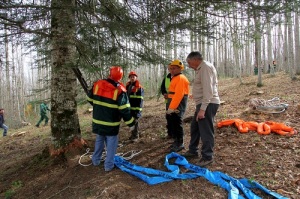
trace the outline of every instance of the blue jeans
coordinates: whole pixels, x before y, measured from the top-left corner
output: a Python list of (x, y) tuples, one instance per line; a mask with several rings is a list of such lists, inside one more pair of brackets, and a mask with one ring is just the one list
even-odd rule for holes
[(98, 135), (97, 133), (95, 144), (95, 148), (92, 157), (92, 162), (94, 166), (96, 166), (100, 165), (102, 154), (104, 151), (105, 146), (106, 148), (106, 159), (105, 157), (104, 167), (105, 171), (109, 171), (113, 169), (114, 167), (114, 157), (116, 153), (118, 145), (118, 136), (106, 136)]
[(0, 125), (0, 128), (3, 128), (4, 129), (3, 134), (3, 136), (6, 136), (7, 134), (8, 126), (5, 125), (5, 124), (1, 124), (3, 125)]

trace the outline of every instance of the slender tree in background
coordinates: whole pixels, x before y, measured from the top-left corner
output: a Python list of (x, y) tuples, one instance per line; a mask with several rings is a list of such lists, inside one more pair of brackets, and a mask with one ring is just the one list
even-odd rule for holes
[(296, 8), (295, 17), (295, 24), (294, 22), (295, 26), (294, 36), (295, 40), (295, 60), (296, 74), (299, 75), (300, 75), (300, 40), (299, 36), (300, 38), (299, 31), (300, 31), (299, 28), (299, 13), (300, 9), (299, 4), (295, 4)]
[(288, 31), (287, 37), (288, 35), (287, 40), (286, 42), (288, 46), (288, 55), (287, 62), (291, 79), (295, 79), (295, 73), (294, 56), (294, 41), (293, 36), (294, 36), (292, 32), (293, 27), (292, 24), (292, 14), (289, 10), (287, 13), (286, 21), (287, 25), (287, 33)]
[[(24, 1), (20, 0), (0, 0), (0, 25), (5, 27), (0, 33), (0, 47), (1, 73), (5, 79), (5, 88), (0, 90), (0, 101), (12, 107), (12, 103), (8, 101), (20, 84), (30, 89), (27, 94), (29, 102), (35, 103), (51, 98), (51, 132), (54, 139), (53, 145), (58, 149), (80, 139), (80, 129), (78, 120), (76, 99), (78, 88), (72, 69), (75, 67), (80, 69), (89, 84), (95, 80), (106, 76), (108, 67), (115, 64), (123, 66), (125, 70), (136, 69), (142, 74), (140, 79), (143, 85), (149, 85), (147, 94), (156, 95), (157, 83), (166, 71), (161, 65), (166, 66), (171, 59), (185, 57), (188, 46), (192, 46), (191, 50), (199, 50), (211, 63), (216, 61), (220, 76), (231, 77), (253, 74), (253, 66), (266, 67), (265, 61), (269, 63), (271, 59), (276, 58), (283, 69), (287, 69), (294, 58), (288, 54), (294, 50), (294, 57), (298, 51), (299, 41), (295, 38), (293, 46), (288, 45), (289, 39), (293, 39), (297, 32), (292, 32), (293, 28), (300, 28), (295, 24), (286, 25), (281, 31), (283, 26), (280, 21), (273, 23), (274, 19), (288, 21), (289, 16), (298, 17), (294, 14), (297, 1), (264, 1), (258, 0), (244, 1), (236, 0), (229, 3), (225, 1), (171, 1), (137, 0), (120, 1), (54, 0), (50, 1), (44, 0), (37, 1), (33, 0)], [(23, 68), (15, 61), (11, 62), (11, 59), (20, 57), (19, 53), (13, 53), (12, 45), (21, 45), (16, 40), (27, 45), (37, 62), (30, 62), (30, 67), (36, 68), (34, 72), (28, 74), (30, 85), (17, 83), (17, 71)], [(277, 28), (277, 40), (272, 47), (269, 41), (272, 36), (269, 32), (271, 27)], [(258, 86), (262, 85), (262, 71), (258, 70)], [(20, 106), (19, 95), (14, 102)], [(271, 48), (276, 49), (272, 56), (270, 52)], [(240, 47), (246, 44), (245, 51)], [(51, 96), (47, 95), (51, 87)], [(284, 41), (284, 50), (281, 49)], [(261, 46), (266, 45), (267, 50)], [(81, 93), (82, 99), (85, 94)], [(271, 12), (266, 16), (267, 11)], [(263, 25), (267, 23), (267, 28)], [(41, 78), (42, 82), (38, 83)]]

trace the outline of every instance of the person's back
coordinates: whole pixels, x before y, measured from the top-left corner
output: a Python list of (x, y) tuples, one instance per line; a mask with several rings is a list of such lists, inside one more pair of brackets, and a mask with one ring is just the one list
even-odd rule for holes
[(133, 117), (131, 117), (130, 110), (130, 106), (128, 98), (125, 87), (119, 82), (123, 76), (123, 71), (121, 67), (117, 66), (113, 66), (110, 70), (109, 78), (97, 81), (87, 95), (88, 101), (93, 107), (93, 121), (92, 126), (93, 131), (96, 135), (95, 145), (94, 152), (92, 158), (92, 162), (94, 166), (100, 165), (103, 151), (104, 153), (104, 148), (106, 148), (106, 156), (104, 166), (105, 171), (111, 171), (114, 167), (114, 157), (117, 149), (118, 143), (118, 136), (120, 125), (122, 117), (124, 121), (132, 130), (134, 127), (135, 122)]
[(118, 106), (119, 107), (126, 105), (128, 101), (124, 86), (120, 83), (117, 83), (110, 79), (102, 79), (104, 80), (99, 80), (94, 84), (93, 89), (93, 93), (89, 94), (88, 102), (92, 102), (93, 108), (93, 132), (103, 136), (112, 135), (116, 135), (118, 134), (120, 122), (123, 116), (125, 122), (131, 120), (130, 111), (129, 109), (119, 110)]

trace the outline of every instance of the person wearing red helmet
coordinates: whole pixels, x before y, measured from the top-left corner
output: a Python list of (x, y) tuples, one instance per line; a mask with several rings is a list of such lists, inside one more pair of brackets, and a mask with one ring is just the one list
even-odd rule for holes
[(142, 86), (138, 80), (137, 79), (138, 76), (137, 75), (134, 71), (131, 71), (128, 76), (129, 80), (126, 85), (126, 88), (130, 103), (131, 109), (131, 115), (135, 118), (136, 122), (135, 127), (133, 131), (131, 131), (131, 135), (129, 138), (130, 140), (135, 141), (140, 138), (140, 133), (138, 130), (138, 121), (142, 114), (143, 100), (144, 94), (144, 90)]
[(87, 100), (93, 107), (93, 116), (92, 129), (96, 136), (95, 147), (94, 152), (92, 156), (92, 162), (94, 166), (100, 165), (101, 158), (105, 147), (106, 149), (106, 156), (104, 164), (105, 171), (111, 171), (114, 167), (114, 157), (116, 153), (118, 144), (118, 136), (121, 120), (122, 117), (124, 121), (132, 131), (135, 126), (135, 122), (134, 118), (130, 115), (130, 106), (128, 97), (126, 93), (126, 89), (124, 85), (120, 82), (123, 76), (123, 69), (119, 66), (111, 66), (109, 76), (107, 79), (101, 79), (94, 83), (92, 89), (89, 91)]

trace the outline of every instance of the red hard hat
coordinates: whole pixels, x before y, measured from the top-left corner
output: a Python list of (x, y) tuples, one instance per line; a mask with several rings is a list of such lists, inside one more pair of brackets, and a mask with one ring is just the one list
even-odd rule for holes
[(134, 76), (138, 77), (136, 73), (133, 71), (131, 71), (128, 76), (128, 78), (132, 75), (136, 75)]
[(110, 69), (110, 75), (109, 77), (115, 81), (120, 81), (122, 79), (123, 75), (123, 69), (119, 66), (112, 66)]

